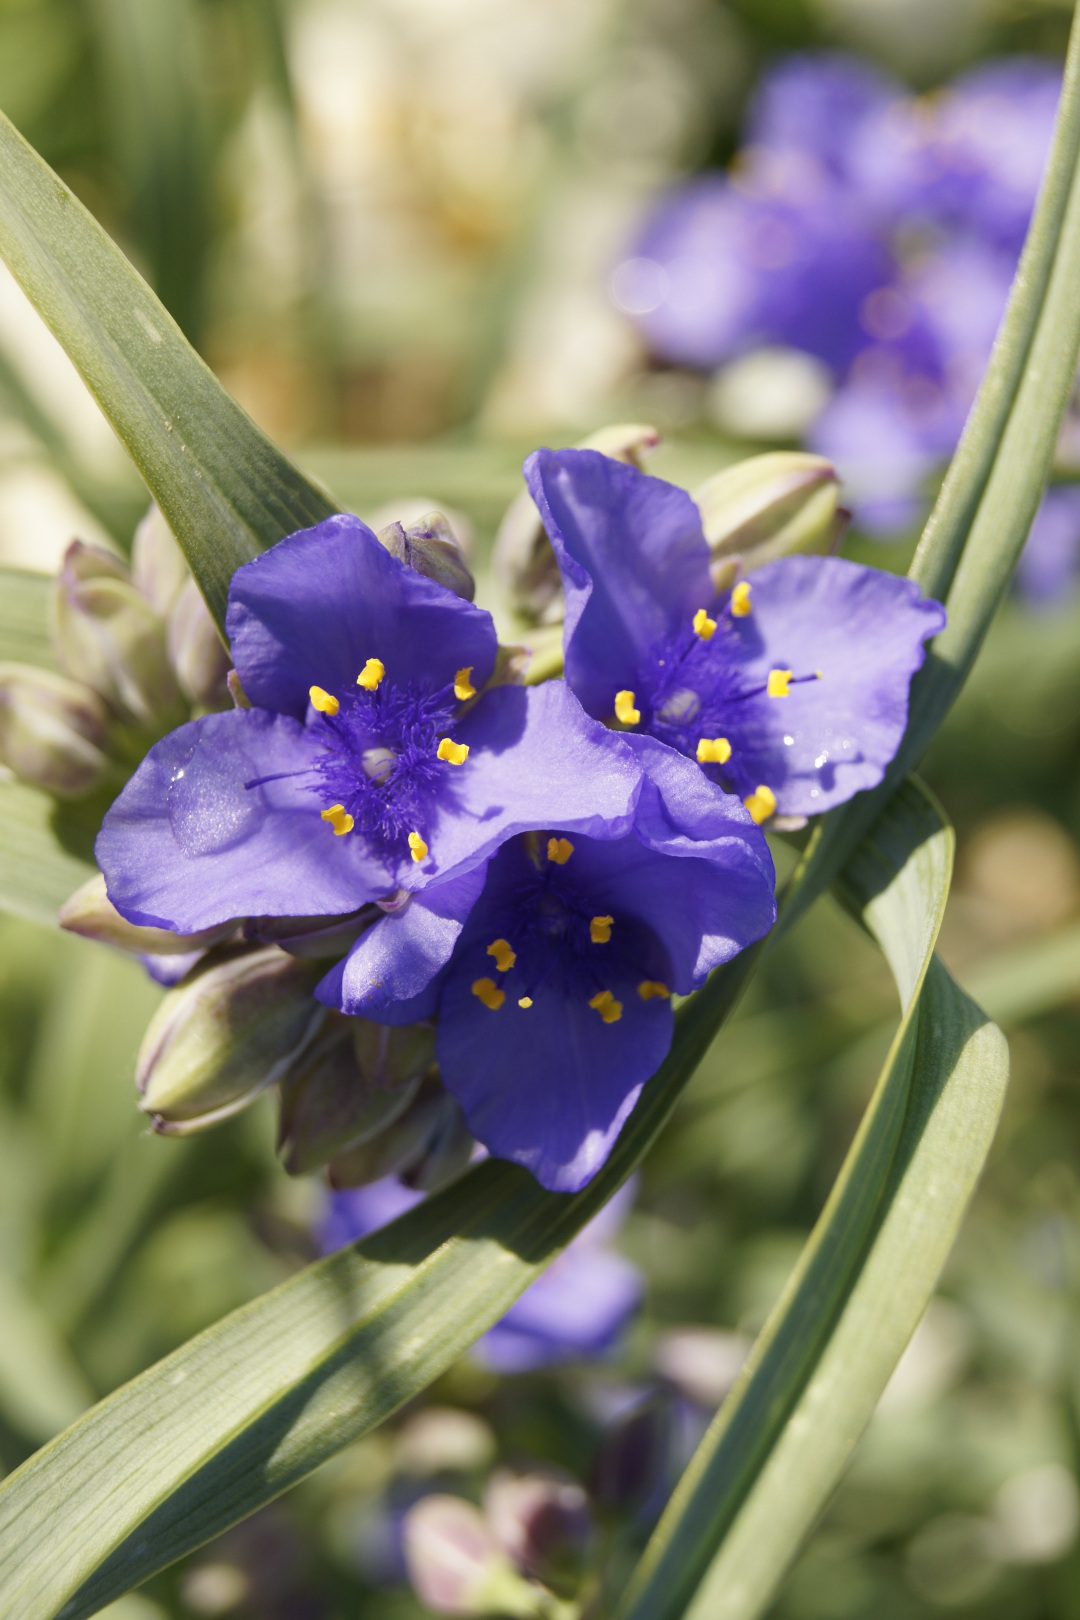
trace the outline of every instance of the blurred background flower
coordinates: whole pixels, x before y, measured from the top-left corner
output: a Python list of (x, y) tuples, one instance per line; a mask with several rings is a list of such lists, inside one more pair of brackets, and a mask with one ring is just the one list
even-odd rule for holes
[[(619, 438), (657, 474), (693, 488), (755, 450), (816, 450), (838, 465), (854, 520), (844, 554), (902, 571), (985, 364), (1020, 246), (1050, 128), (1068, 15), (1055, 0), (256, 0), (0, 0), (0, 104), (132, 257), (236, 398), (348, 506), (381, 527), (441, 509), (468, 548), (479, 594), (509, 638), (544, 647), (492, 580), (490, 546), (529, 449), (576, 443), (609, 422), (636, 424)], [(209, 1323), (334, 1246), (378, 1225), (467, 1163), (471, 1143), (422, 1087), (393, 1140), (349, 1148), (333, 1195), (312, 1171), (333, 1115), (335, 1068), (298, 1072), (281, 1128), (268, 1094), (211, 1133), (166, 1139), (146, 1133), (133, 1086), (139, 1045), (163, 994), (128, 955), (56, 930), (18, 868), (44, 826), (58, 902), (85, 881), (97, 783), (133, 764), (131, 731), (221, 701), (225, 665), (165, 547), (132, 542), (146, 493), (76, 374), (8, 275), (0, 269), (0, 744), (8, 761), (0, 795), (0, 1469), (8, 1470), (97, 1398)], [(894, 991), (878, 955), (829, 899), (771, 956), (644, 1167), (632, 1207), (614, 1206), (429, 1394), (280, 1501), (113, 1607), (111, 1619), (408, 1620), (430, 1612), (410, 1583), (405, 1526), (418, 1501), (456, 1499), (502, 1573), (603, 1610), (787, 1277), (849, 1141), (895, 1023)], [(1076, 1352), (1080, 1312), (1080, 610), (1076, 595), (1080, 410), (1072, 413), (1012, 599), (924, 769), (959, 829), (958, 875), (941, 942), (946, 961), (1010, 1034), (1014, 1079), (998, 1146), (937, 1296), (895, 1375), (848, 1478), (776, 1602), (779, 1620), (1074, 1618), (1079, 1571)], [(46, 604), (61, 573), (68, 629), (50, 641)]]

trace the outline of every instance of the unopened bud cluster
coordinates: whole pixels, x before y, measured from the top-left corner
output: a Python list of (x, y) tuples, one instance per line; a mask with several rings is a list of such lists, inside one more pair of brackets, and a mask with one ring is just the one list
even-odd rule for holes
[(181, 552), (159, 512), (153, 507), (136, 532), (130, 565), (113, 553), (75, 539), (67, 549), (53, 593), (51, 631), (60, 673), (27, 665), (0, 663), (0, 763), (21, 780), (61, 798), (81, 797), (111, 780), (119, 784), (153, 740), (192, 715), (227, 706), (229, 658)]

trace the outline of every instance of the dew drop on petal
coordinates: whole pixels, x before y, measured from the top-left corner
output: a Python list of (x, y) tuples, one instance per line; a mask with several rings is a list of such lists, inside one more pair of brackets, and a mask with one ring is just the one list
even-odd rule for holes
[(267, 811), (259, 790), (244, 791), (245, 774), (254, 774), (255, 768), (235, 753), (221, 757), (208, 750), (196, 750), (193, 769), (182, 766), (173, 772), (167, 795), (169, 819), (177, 844), (186, 856), (196, 856), (219, 851), (252, 835), (257, 830)]

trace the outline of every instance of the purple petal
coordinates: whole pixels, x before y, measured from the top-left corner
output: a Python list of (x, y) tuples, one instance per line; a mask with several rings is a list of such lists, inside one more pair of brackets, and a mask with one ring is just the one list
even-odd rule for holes
[(567, 680), (588, 711), (601, 720), (610, 717), (613, 691), (632, 687), (642, 655), (659, 639), (685, 623), (712, 598), (708, 552), (697, 507), (684, 491), (593, 451), (540, 451), (525, 462), (525, 477), (559, 561), (566, 596), (565, 643)]
[(506, 687), (493, 689), (454, 727), (454, 739), (470, 746), (468, 761), (456, 772), (439, 809), (439, 820), (430, 837), (430, 861), (401, 879), (406, 887), (418, 886), (431, 875), (479, 863), (517, 833), (550, 826), (599, 838), (618, 837), (630, 827), (641, 781), (640, 766), (622, 739), (588, 718), (565, 682), (551, 681), (534, 688)]
[(359, 519), (341, 514), (286, 538), (266, 553), (236, 571), (230, 586), (227, 626), (233, 658), (245, 693), (253, 704), (303, 719), (312, 684), (335, 693), (351, 689), (369, 657), (383, 661), (388, 680), (399, 686), (411, 682), (424, 690), (438, 690), (452, 681), (457, 670), (471, 666), (477, 690), (488, 680), (494, 666), (497, 640), (490, 616), (393, 558)]
[[(381, 919), (361, 937), (342, 964), (318, 986), (317, 998), (353, 1016), (373, 1017), (385, 1022), (411, 1022), (433, 1014), (436, 1004), (418, 1011), (418, 999), (449, 960), (464, 925), (485, 884), (486, 863), (459, 877), (450, 879), (414, 895), (402, 909)], [(403, 1010), (394, 1004), (408, 1002), (407, 1016), (393, 1016)]]
[(320, 814), (322, 806), (308, 773), (318, 746), (296, 720), (254, 709), (215, 714), (181, 727), (155, 746), (107, 813), (95, 847), (98, 863), (105, 875), (110, 899), (128, 920), (187, 934), (238, 917), (258, 915), (295, 916), (343, 914), (386, 894), (393, 886), (391, 873), (371, 859), (359, 838), (335, 838)]
[(604, 1249), (570, 1246), (511, 1307), (505, 1317), (474, 1346), (474, 1355), (491, 1370), (504, 1373), (521, 1372), (585, 1356), (598, 1356), (611, 1349), (642, 1301), (645, 1281), (639, 1269), (621, 1255)]
[(789, 697), (773, 699), (763, 694), (742, 702), (730, 736), (733, 753), (723, 775), (735, 782), (741, 795), (763, 784), (773, 789), (781, 815), (818, 814), (877, 784), (897, 750), (906, 725), (910, 680), (924, 660), (924, 642), (942, 630), (946, 616), (940, 604), (922, 597), (916, 582), (835, 558), (795, 557), (771, 563), (752, 574), (753, 610), (749, 618), (738, 621), (746, 652), (740, 667), (746, 684), (764, 686), (772, 669), (791, 669), (798, 678), (821, 670), (822, 678), (791, 684)]

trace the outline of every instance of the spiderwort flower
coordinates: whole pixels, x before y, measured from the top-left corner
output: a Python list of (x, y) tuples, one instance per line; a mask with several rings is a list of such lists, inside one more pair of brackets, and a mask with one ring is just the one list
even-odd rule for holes
[(923, 642), (943, 628), (944, 610), (921, 596), (915, 583), (836, 558), (792, 556), (766, 565), (716, 598), (699, 513), (688, 496), (671, 485), (587, 452), (541, 450), (526, 462), (526, 476), (561, 564), (566, 595), (565, 662), (568, 680), (589, 713), (654, 737), (698, 762), (726, 791), (738, 793), (756, 821), (823, 812), (880, 781), (904, 731), (909, 681), (923, 661)]
[(437, 1015), (436, 1055), (444, 1085), (461, 1103), (470, 1133), (493, 1153), (524, 1165), (550, 1190), (577, 1191), (601, 1166), (641, 1090), (668, 1053), (673, 1031), (671, 995), (697, 989), (712, 969), (767, 933), (775, 918), (772, 863), (764, 839), (739, 801), (715, 789), (697, 767), (647, 736), (627, 738), (644, 775), (632, 827), (622, 838), (597, 839), (557, 823), (503, 843), (490, 865), (460, 937), (435, 940), (416, 904), (375, 924), (315, 991), (327, 1004), (381, 1023), (401, 1024)]
[(479, 886), (442, 881), (481, 864), (507, 836), (552, 821), (599, 837), (616, 836), (630, 825), (641, 772), (632, 753), (585, 716), (564, 684), (483, 690), (496, 666), (497, 642), (490, 616), (389, 554), (366, 526), (351, 516), (338, 516), (292, 536), (237, 572), (231, 583), (227, 625), (237, 676), (251, 708), (207, 716), (176, 730), (153, 748), (106, 817), (96, 850), (114, 905), (130, 921), (188, 934), (236, 917), (344, 916), (375, 900), (389, 906), (432, 886), (428, 925), (453, 935)]

